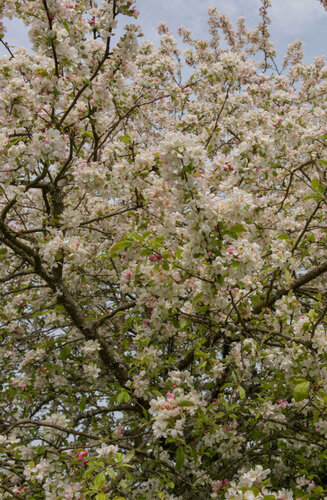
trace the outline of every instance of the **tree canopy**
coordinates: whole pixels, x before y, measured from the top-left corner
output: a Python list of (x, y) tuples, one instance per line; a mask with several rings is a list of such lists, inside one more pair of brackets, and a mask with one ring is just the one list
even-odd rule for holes
[(228, 18), (213, 8), (209, 10), (209, 35), (207, 40), (196, 40), (188, 30), (180, 27), (178, 43), (165, 24), (159, 24), (160, 46), (142, 40), (141, 28), (130, 22), (117, 40), (117, 24), (138, 17), (134, 2), (123, 0), (4, 0), (0, 7), (2, 18), (20, 17), (28, 27), (33, 50), (11, 48), (6, 41), (5, 22), (0, 23), (0, 36), (9, 53), (0, 57), (0, 359), (1, 371), (0, 456), (1, 498), (122, 500), (265, 499), (319, 499), (327, 495), (327, 392), (326, 254), (327, 240), (327, 68), (323, 57), (305, 65), (301, 41), (291, 43), (280, 69), (269, 35), (268, 0), (261, 1), (259, 27), (249, 31), (242, 17), (234, 28)]

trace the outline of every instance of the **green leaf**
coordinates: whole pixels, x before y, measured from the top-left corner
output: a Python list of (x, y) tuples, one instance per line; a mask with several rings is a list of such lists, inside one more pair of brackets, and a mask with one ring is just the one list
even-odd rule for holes
[(316, 191), (320, 188), (320, 184), (318, 179), (317, 178), (313, 178), (315, 179), (312, 179), (311, 184), (314, 190)]
[(152, 254), (152, 251), (150, 249), (144, 248), (140, 251), (140, 255), (143, 256), (148, 256)]
[(162, 266), (163, 269), (167, 271), (170, 269), (169, 263), (167, 261), (163, 261)]
[(223, 412), (219, 412), (215, 414), (216, 419), (217, 418), (221, 418), (225, 416), (225, 413)]
[(126, 463), (130, 462), (130, 460), (134, 457), (135, 453), (135, 450), (130, 450), (124, 458), (124, 462)]
[(91, 86), (92, 84), (91, 80), (87, 79), (89, 78), (83, 77), (82, 80), (86, 85)]
[(185, 458), (184, 453), (182, 447), (178, 447), (176, 453), (176, 470), (179, 471), (182, 469), (185, 461)]
[(70, 353), (70, 348), (68, 346), (64, 346), (61, 351), (60, 354), (60, 358), (64, 361), (69, 357)]
[(115, 471), (113, 469), (109, 468), (106, 469), (107, 474), (112, 478), (110, 479), (115, 479), (116, 475), (115, 476)]
[(327, 160), (325, 159), (319, 159), (319, 162), (322, 164), (327, 166)]
[(194, 351), (195, 359), (205, 358), (209, 358), (210, 357), (209, 354), (201, 350), (198, 349)]
[(117, 403), (120, 404), (123, 402), (128, 402), (130, 399), (130, 395), (125, 391), (119, 392), (116, 398)]
[(106, 494), (104, 493), (100, 493), (96, 495), (95, 500), (108, 500), (109, 498), (110, 497)]
[(243, 387), (239, 385), (238, 388), (238, 390), (240, 397), (242, 400), (245, 399), (246, 395), (245, 391)]
[(310, 199), (312, 199), (316, 198), (316, 194), (311, 194), (307, 195), (303, 197), (303, 201)]
[(84, 396), (79, 406), (80, 410), (81, 411), (83, 412), (85, 410), (87, 401), (85, 397)]
[(151, 392), (156, 396), (160, 398), (161, 396), (162, 398), (162, 394), (156, 389), (152, 389)]
[(237, 224), (233, 225), (230, 229), (230, 231), (234, 232), (235, 233), (239, 233), (246, 232), (246, 228), (241, 224)]
[(283, 240), (290, 241), (291, 239), (289, 235), (284, 233), (279, 235), (278, 234), (278, 239)]
[(195, 405), (192, 401), (182, 400), (184, 401), (180, 401), (178, 404), (179, 407), (186, 407), (195, 406)]
[(324, 193), (320, 191), (315, 194), (314, 198), (318, 204), (324, 200)]
[(147, 411), (143, 406), (141, 406), (143, 413), (145, 419), (148, 420), (149, 416), (148, 412)]
[(201, 292), (196, 295), (195, 296), (192, 300), (193, 305), (195, 305), (200, 302), (203, 296), (203, 292)]
[(294, 397), (295, 401), (299, 402), (307, 398), (308, 396), (310, 386), (310, 382), (308, 381), (303, 381), (295, 386), (294, 391)]
[(132, 246), (132, 241), (126, 238), (122, 238), (121, 240), (112, 246), (110, 251), (111, 251), (112, 254), (118, 253), (120, 250), (124, 250)]
[(93, 134), (89, 131), (85, 130), (83, 133), (84, 138), (85, 137), (87, 136), (93, 139), (94, 139), (94, 138)]
[(96, 491), (102, 490), (104, 486), (106, 481), (105, 472), (102, 472), (96, 476), (94, 480), (94, 487)]
[(318, 495), (322, 494), (324, 491), (322, 487), (320, 486), (315, 487), (312, 491), (314, 493)]
[(21, 137), (16, 137), (12, 139), (11, 139), (7, 145), (7, 148), (9, 148), (19, 142), (20, 138)]
[(161, 248), (162, 244), (165, 242), (165, 238), (160, 236), (157, 236), (149, 241), (149, 246), (150, 244), (152, 248), (157, 249)]
[(68, 22), (65, 20), (63, 20), (62, 23), (68, 33), (70, 34), (70, 31)]
[(256, 306), (260, 304), (261, 303), (261, 299), (259, 295), (255, 295), (251, 297), (251, 300), (254, 306)]
[(123, 136), (121, 136), (117, 139), (128, 144), (132, 143), (131, 142), (131, 137), (127, 134)]
[(59, 312), (60, 313), (65, 311), (65, 309), (63, 305), (59, 304), (58, 304), (54, 307), (54, 311), (57, 312)]

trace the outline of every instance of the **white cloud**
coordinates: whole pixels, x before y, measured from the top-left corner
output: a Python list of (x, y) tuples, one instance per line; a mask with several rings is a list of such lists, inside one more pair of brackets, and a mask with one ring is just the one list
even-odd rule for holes
[(326, 13), (318, 0), (272, 0), (272, 22), (277, 25), (280, 36), (292, 38), (295, 37), (300, 37), (311, 30), (313, 30), (318, 22), (325, 19), (327, 30), (327, 18)]

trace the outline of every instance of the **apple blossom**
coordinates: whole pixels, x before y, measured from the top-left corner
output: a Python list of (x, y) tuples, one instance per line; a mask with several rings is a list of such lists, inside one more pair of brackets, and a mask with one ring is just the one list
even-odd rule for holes
[[(137, 18), (136, 2), (123, 0), (94, 1), (84, 0), (3, 0), (0, 9), (0, 38), (8, 53), (0, 58), (0, 355), (1, 375), (0, 498), (182, 500), (215, 498), (228, 499), (317, 499), (326, 497), (327, 391), (326, 250), (327, 242), (327, 67), (322, 57), (306, 65), (301, 42), (291, 43), (279, 71), (269, 33), (269, 0), (261, 0), (259, 26), (249, 31), (243, 17), (234, 25), (214, 8), (209, 9), (209, 39), (199, 41), (185, 28), (178, 29), (184, 45), (178, 44), (166, 24), (159, 24), (160, 45), (141, 41), (141, 28), (130, 22), (118, 38), (117, 23)], [(21, 18), (28, 29), (33, 50), (10, 48), (6, 41), (6, 18)]]

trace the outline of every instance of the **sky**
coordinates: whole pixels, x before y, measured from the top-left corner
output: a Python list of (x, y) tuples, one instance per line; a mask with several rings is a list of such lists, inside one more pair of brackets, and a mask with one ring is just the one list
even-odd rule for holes
[[(214, 6), (221, 12), (229, 16), (233, 22), (240, 16), (244, 16), (249, 28), (253, 28), (257, 25), (258, 19), (259, 0), (136, 0), (138, 9), (140, 13), (139, 21), (142, 27), (146, 39), (156, 40), (156, 26), (159, 21), (166, 22), (174, 32), (181, 25), (189, 29), (199, 38), (207, 38), (207, 9)], [(327, 59), (327, 13), (318, 0), (271, 0), (272, 6), (270, 15), (272, 19), (271, 30), (271, 38), (274, 43), (278, 53), (284, 54), (288, 44), (293, 41), (299, 39), (305, 42), (305, 59), (309, 64), (315, 57), (324, 55)]]
[[(180, 25), (191, 30), (197, 38), (207, 38), (207, 9), (214, 6), (221, 12), (229, 16), (233, 22), (240, 16), (245, 16), (249, 28), (254, 28), (258, 21), (259, 0), (136, 0), (136, 5), (140, 13), (138, 21), (141, 25), (145, 38), (157, 43), (156, 25), (161, 21), (167, 23), (174, 34)], [(288, 43), (299, 39), (304, 41), (305, 61), (311, 63), (315, 56), (327, 56), (327, 13), (318, 0), (271, 0), (272, 6), (270, 15), (272, 19), (271, 36), (282, 61)], [(23, 24), (16, 21), (9, 22), (4, 21), (8, 28), (5, 40), (15, 47), (22, 46), (29, 47), (29, 43), (26, 29)], [(0, 54), (5, 54), (5, 49), (1, 45)]]

